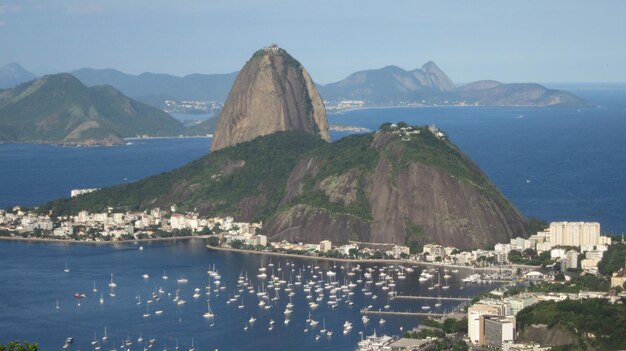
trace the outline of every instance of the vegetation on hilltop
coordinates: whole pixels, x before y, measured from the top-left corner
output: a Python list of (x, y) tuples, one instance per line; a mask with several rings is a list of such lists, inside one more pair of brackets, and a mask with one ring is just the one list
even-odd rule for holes
[(585, 349), (610, 350), (620, 350), (626, 348), (626, 304), (612, 304), (602, 299), (588, 299), (586, 300), (567, 300), (559, 302), (541, 302), (520, 311), (517, 316), (517, 327), (523, 337), (525, 328), (534, 324), (546, 324), (551, 331), (557, 328), (563, 328), (578, 337), (578, 345), (573, 346)]
[(302, 154), (324, 143), (320, 138), (304, 132), (291, 131), (277, 133), (214, 152), (183, 167), (129, 184), (116, 186), (73, 198), (54, 201), (41, 207), (40, 211), (50, 211), (55, 215), (74, 214), (81, 210), (96, 212), (103, 211), (109, 206), (118, 209), (143, 209), (153, 207), (168, 207), (172, 204), (179, 206), (180, 211), (194, 210), (234, 216), (244, 215), (247, 200), (255, 203), (257, 210), (249, 215), (250, 220), (264, 218), (271, 214), (282, 197), (289, 173)]
[(490, 196), (506, 207), (510, 207), (509, 203), (491, 181), (474, 162), (465, 155), (460, 149), (445, 138), (439, 138), (431, 132), (427, 126), (411, 126), (404, 122), (399, 122), (396, 128), (391, 128), (391, 123), (385, 123), (379, 129), (384, 132), (390, 132), (399, 128), (410, 128), (419, 131), (419, 135), (413, 135), (408, 138), (403, 138), (401, 142), (394, 143), (384, 151), (383, 155), (391, 161), (396, 168), (394, 172), (406, 169), (412, 163), (417, 163), (438, 168), (450, 175), (478, 187), (486, 195)]
[[(334, 214), (350, 214), (364, 220), (371, 220), (371, 212), (362, 186), (359, 186), (356, 192), (356, 199), (348, 204), (342, 204), (337, 201), (332, 201), (317, 184), (330, 177), (343, 175), (354, 171), (358, 178), (362, 178), (358, 176), (373, 169), (378, 161), (378, 153), (370, 145), (373, 138), (372, 134), (348, 135), (337, 142), (323, 145), (308, 153), (303, 157), (315, 160), (321, 164), (315, 175), (304, 179), (302, 191), (298, 196), (291, 200), (288, 206), (293, 206), (297, 204), (303, 204), (318, 208), (323, 208)], [(358, 183), (364, 180), (360, 179)]]

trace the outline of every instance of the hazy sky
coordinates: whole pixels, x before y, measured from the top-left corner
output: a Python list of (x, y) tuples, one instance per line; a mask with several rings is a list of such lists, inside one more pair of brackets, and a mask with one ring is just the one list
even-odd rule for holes
[(101, 1), (43, 0), (0, 0), (0, 65), (17, 61), (28, 69), (37, 71), (43, 67), (68, 70), (84, 67), (111, 68), (134, 74), (146, 71), (182, 75), (193, 73), (224, 73), (238, 70), (257, 48), (276, 42), (304, 64), (315, 81), (322, 83), (336, 81), (355, 71), (393, 65), (408, 69), (417, 68), (432, 59), (457, 83), (483, 79), (494, 79), (506, 82), (522, 81), (553, 82), (626, 82), (626, 1), (580, 1), (572, 0), (504, 1), (457, 0), (407, 1), (281, 0), (277, 1), (237, 0), (218, 1), (106, 0)]

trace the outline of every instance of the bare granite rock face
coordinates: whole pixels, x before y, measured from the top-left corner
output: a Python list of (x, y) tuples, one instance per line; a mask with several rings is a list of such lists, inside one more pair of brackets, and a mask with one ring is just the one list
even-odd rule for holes
[[(484, 248), (499, 242), (507, 242), (511, 238), (526, 233), (526, 220), (501, 194), (477, 166), (450, 143), (444, 140), (434, 140), (425, 128), (420, 134), (413, 134), (410, 141), (393, 133), (379, 132), (374, 134), (366, 150), (358, 154), (353, 153), (355, 158), (373, 155), (370, 166), (353, 165), (338, 171), (339, 164), (323, 156), (312, 155), (302, 159), (292, 171), (278, 212), (266, 222), (264, 230), (273, 240), (316, 242), (327, 239), (339, 243), (354, 241), (404, 244), (408, 238), (423, 243), (433, 243), (465, 249)], [(428, 161), (431, 157), (443, 161), (454, 159), (447, 167)], [(418, 155), (430, 154), (423, 162)], [(419, 143), (419, 138), (427, 140)]]
[(330, 141), (324, 104), (311, 78), (302, 65), (284, 50), (273, 45), (256, 52), (239, 73), (225, 103), (212, 142), (211, 151), (217, 150), (251, 140), (259, 136), (268, 135), (278, 131), (299, 130), (319, 135), (324, 141)]

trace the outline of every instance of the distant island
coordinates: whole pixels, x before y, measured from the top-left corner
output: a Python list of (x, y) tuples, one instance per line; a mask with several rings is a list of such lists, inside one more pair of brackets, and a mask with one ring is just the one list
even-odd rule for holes
[[(589, 106), (588, 102), (573, 94), (560, 90), (549, 89), (537, 83), (503, 83), (492, 80), (482, 80), (458, 86), (432, 61), (425, 64), (420, 68), (408, 71), (396, 66), (392, 66), (356, 72), (339, 81), (323, 85), (315, 84), (328, 110), (333, 110), (358, 107), (389, 106), (504, 106), (508, 107)], [(101, 69), (84, 68), (69, 72), (87, 86), (110, 85), (133, 99), (163, 110), (167, 112), (186, 113), (218, 113), (234, 82), (238, 72), (223, 74), (193, 74), (182, 77), (173, 76), (168, 74), (148, 73), (137, 75), (128, 74), (112, 69)], [(0, 88), (12, 88), (18, 84), (33, 80), (37, 77), (15, 62), (0, 69)]]
[(320, 92), (328, 106), (334, 109), (375, 106), (505, 106), (512, 107), (587, 106), (588, 102), (573, 94), (558, 90), (549, 89), (541, 85), (533, 83), (526, 83), (506, 84), (490, 80), (485, 80), (474, 82), (457, 87), (435, 63), (431, 61), (425, 64), (419, 69), (408, 71), (396, 66), (388, 66), (380, 69), (368, 70), (357, 72), (338, 82), (319, 86)]

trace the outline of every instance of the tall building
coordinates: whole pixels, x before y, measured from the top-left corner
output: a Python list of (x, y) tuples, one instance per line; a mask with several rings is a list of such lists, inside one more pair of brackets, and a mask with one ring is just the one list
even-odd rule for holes
[(516, 319), (512, 316), (505, 317), (499, 316), (480, 316), (482, 331), (480, 341), (480, 345), (486, 346), (490, 348), (494, 348), (501, 349), (504, 343), (512, 343), (514, 339), (516, 327)]
[(267, 246), (267, 237), (264, 235), (256, 235), (255, 245)]
[(492, 302), (494, 303), (476, 303), (468, 308), (468, 336), (473, 344), (481, 344), (481, 337), (484, 333), (483, 327), (484, 323), (482, 321), (481, 316), (488, 315), (503, 316), (507, 315), (507, 305), (500, 303)]
[(597, 222), (552, 222), (549, 229), (550, 235), (550, 241), (553, 246), (577, 246), (592, 245), (594, 246), (600, 244), (600, 224)]

